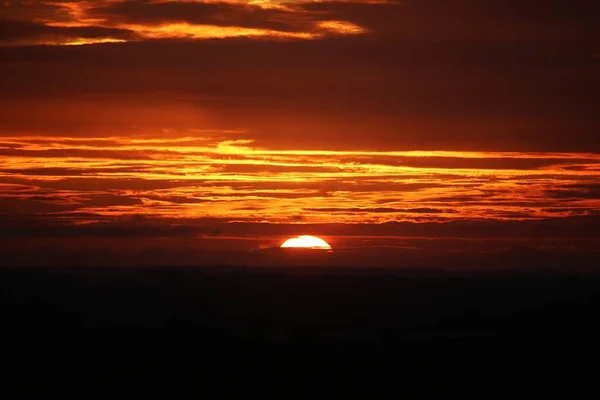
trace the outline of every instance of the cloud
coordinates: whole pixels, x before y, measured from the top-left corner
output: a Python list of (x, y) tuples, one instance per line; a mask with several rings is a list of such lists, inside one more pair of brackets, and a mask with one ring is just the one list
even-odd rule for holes
[(571, 185), (566, 185), (560, 188), (547, 190), (547, 195), (559, 199), (585, 199), (600, 200), (600, 184), (573, 184)]
[(419, 214), (441, 214), (454, 213), (454, 210), (445, 209), (423, 208), (392, 208), (388, 207), (366, 208), (331, 208), (307, 208), (306, 211), (313, 211), (325, 213), (347, 213), (356, 214), (379, 213), (396, 213)]
[[(235, 37), (313, 39), (334, 35), (353, 35), (366, 33), (361, 27), (347, 21), (321, 19), (323, 12), (313, 13), (300, 8), (293, 2), (279, 4), (238, 2), (166, 1), (119, 0), (110, 2), (92, 1), (48, 2), (6, 3), (0, 9), (17, 19), (3, 29), (6, 35), (18, 39), (0, 44), (27, 45), (34, 44), (72, 45), (159, 39), (203, 39)], [(29, 38), (23, 41), (23, 35)]]
[(153, 158), (150, 155), (140, 151), (134, 151), (120, 150), (114, 151), (99, 149), (43, 149), (37, 150), (17, 149), (0, 149), (0, 155), (4, 156), (42, 158), (52, 158), (77, 157), (91, 159), (111, 159), (134, 160), (150, 160)]
[(93, 18), (102, 18), (118, 24), (145, 24), (156, 25), (172, 23), (185, 23), (202, 25), (231, 26), (250, 28), (259, 28), (280, 31), (303, 31), (312, 29), (311, 16), (306, 13), (300, 13), (290, 8), (265, 8), (258, 4), (253, 4), (218, 2), (152, 2), (137, 0), (103, 4), (99, 7), (88, 10), (88, 15)]
[(9, 148), (0, 151), (4, 156), (0, 164), (0, 197), (6, 210), (45, 214), (62, 212), (61, 218), (77, 219), (80, 214), (85, 222), (135, 215), (145, 215), (157, 218), (183, 218), (189, 216), (276, 223), (286, 223), (301, 214), (303, 223), (378, 223), (397, 222), (426, 223), (453, 220), (531, 220), (592, 214), (597, 208), (597, 174), (589, 170), (571, 170), (563, 168), (570, 163), (598, 164), (598, 155), (581, 153), (453, 152), (286, 150), (256, 147), (252, 140), (177, 139), (164, 140), (156, 137), (62, 138), (21, 136), (4, 138), (3, 143)]
[(52, 44), (74, 44), (88, 42), (116, 41), (120, 40), (124, 41), (133, 37), (133, 32), (123, 29), (95, 26), (67, 27), (56, 27), (30, 21), (13, 20), (0, 17), (0, 45)]
[[(268, 241), (290, 236), (315, 233), (339, 243), (340, 240), (349, 241), (371, 239), (384, 244), (385, 240), (400, 241), (420, 240), (427, 241), (435, 241), (442, 239), (449, 241), (483, 241), (490, 240), (499, 246), (502, 241), (527, 240), (553, 240), (565, 242), (569, 238), (574, 241), (585, 240), (592, 246), (600, 239), (600, 216), (583, 216), (537, 220), (455, 220), (440, 222), (416, 223), (406, 222), (392, 222), (380, 224), (360, 223), (309, 223), (297, 224), (293, 222), (274, 224), (266, 222), (236, 221), (225, 218), (163, 218), (152, 216), (136, 215), (113, 217), (96, 222), (83, 224), (74, 224), (41, 214), (12, 213), (0, 215), (2, 226), (0, 233), (2, 237), (114, 237), (198, 237), (204, 235), (210, 235), (214, 237), (237, 237), (260, 238)], [(75, 217), (93, 217), (93, 214), (73, 213)]]
[[(517, 221), (509, 223), (497, 221), (462, 221), (422, 224), (400, 223), (375, 224), (275, 224), (225, 221), (218, 219), (191, 219), (187, 221), (149, 218), (125, 218), (85, 224), (71, 224), (68, 220), (46, 219), (42, 216), (22, 215), (0, 215), (0, 250), (4, 255), (1, 265), (124, 265), (221, 265), (284, 266), (299, 265), (383, 267), (462, 269), (487, 269), (567, 268), (571, 273), (576, 268), (589, 267), (598, 255), (598, 242), (600, 235), (600, 217), (554, 219), (543, 222), (533, 221)], [(325, 257), (291, 257), (275, 250), (286, 237), (317, 232), (333, 245), (335, 252)]]

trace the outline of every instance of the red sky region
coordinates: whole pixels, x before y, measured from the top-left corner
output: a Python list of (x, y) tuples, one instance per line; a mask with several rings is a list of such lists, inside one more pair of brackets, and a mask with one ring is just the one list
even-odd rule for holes
[[(600, 248), (600, 120), (596, 105), (600, 103), (600, 6), (594, 1), (391, 1), (114, 1), (5, 1), (0, 7), (0, 243), (3, 264), (82, 265), (220, 264), (261, 265), (301, 264), (407, 266), (451, 268), (572, 266), (589, 266)], [(324, 257), (291, 257), (274, 249), (290, 235), (309, 234), (325, 237), (336, 251)]]

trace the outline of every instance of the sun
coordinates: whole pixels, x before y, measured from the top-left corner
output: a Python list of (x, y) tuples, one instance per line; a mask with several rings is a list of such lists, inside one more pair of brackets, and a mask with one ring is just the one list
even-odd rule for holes
[(307, 249), (328, 250), (332, 250), (332, 247), (326, 242), (322, 239), (314, 236), (303, 235), (286, 240), (281, 246), (281, 248), (303, 248)]

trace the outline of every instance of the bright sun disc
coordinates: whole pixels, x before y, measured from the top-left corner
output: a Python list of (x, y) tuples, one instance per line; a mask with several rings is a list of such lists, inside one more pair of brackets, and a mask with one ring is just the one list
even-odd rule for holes
[(313, 236), (304, 235), (300, 236), (286, 240), (281, 246), (281, 248), (304, 248), (308, 249), (331, 250), (332, 248), (328, 243), (321, 239)]

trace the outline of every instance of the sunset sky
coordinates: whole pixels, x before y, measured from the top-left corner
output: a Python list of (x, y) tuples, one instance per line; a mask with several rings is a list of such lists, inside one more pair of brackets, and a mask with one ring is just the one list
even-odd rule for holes
[[(593, 0), (427, 0), (223, 1), (165, 0), (13, 1), (0, 1), (0, 248), (2, 264), (31, 265), (205, 265), (209, 264), (250, 265), (310, 264), (453, 268), (537, 266), (565, 259), (584, 266), (600, 254), (600, 3)], [(295, 260), (275, 250), (285, 239), (302, 233), (322, 237), (335, 248), (332, 254)]]

